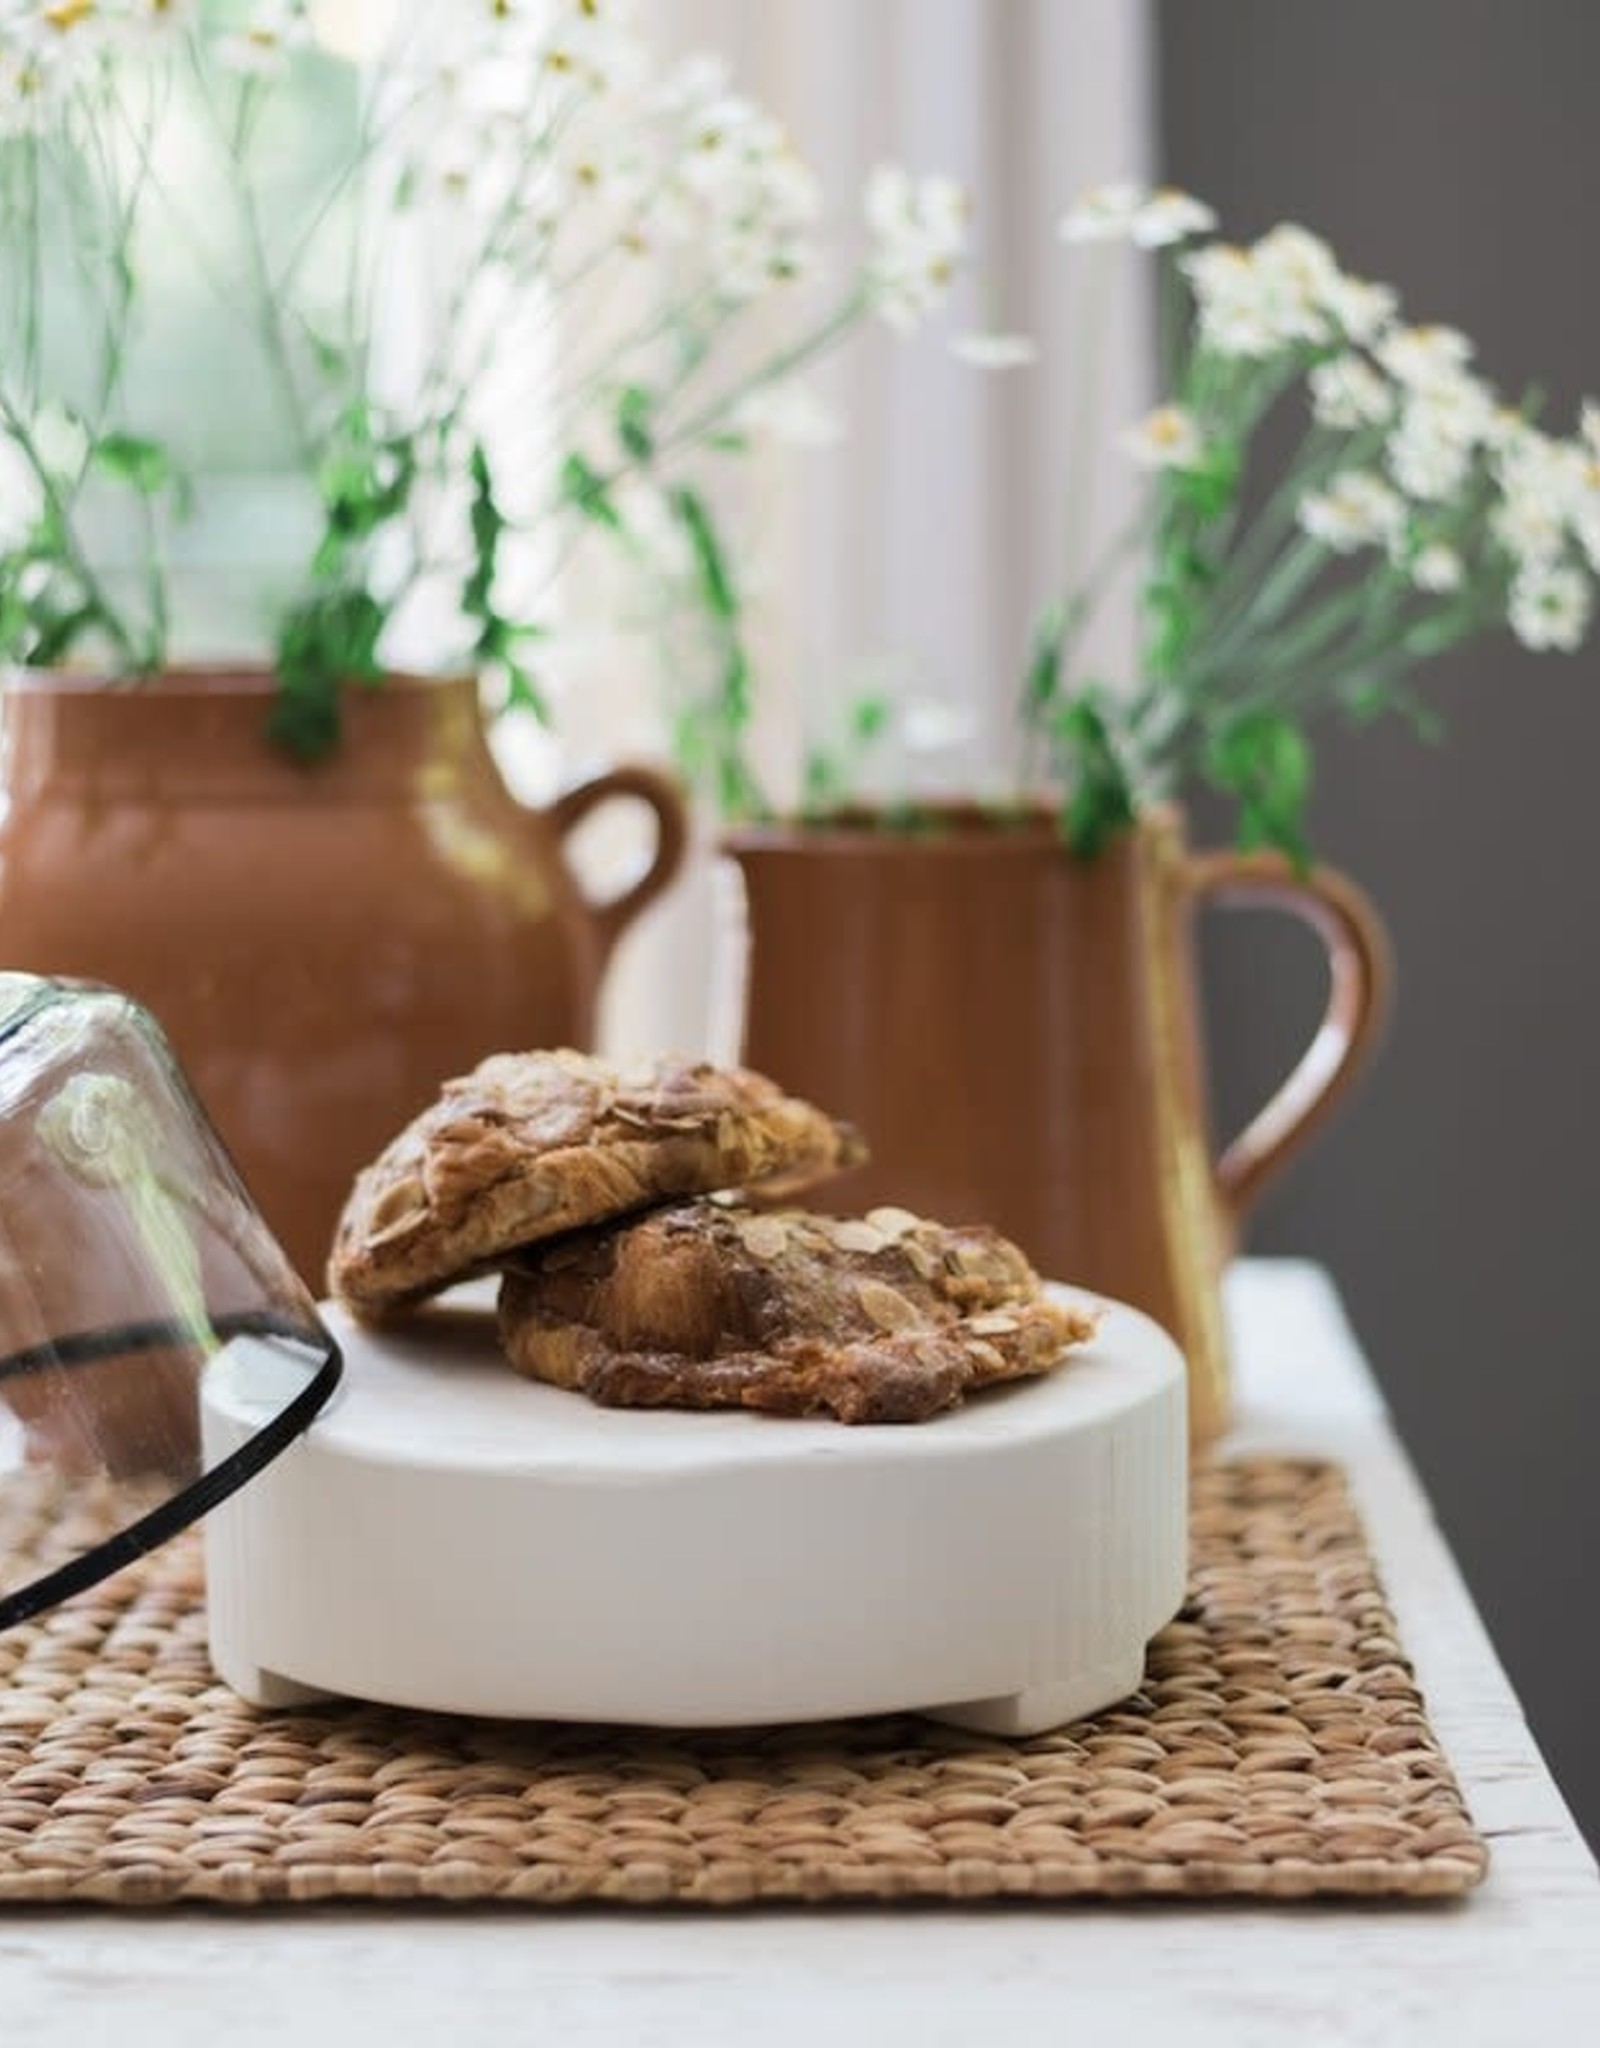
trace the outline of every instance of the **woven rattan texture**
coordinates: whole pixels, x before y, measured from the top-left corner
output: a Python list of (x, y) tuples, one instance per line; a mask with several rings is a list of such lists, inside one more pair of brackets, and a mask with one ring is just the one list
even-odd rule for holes
[[(1326, 1464), (1251, 1460), (1196, 1475), (1191, 1599), (1152, 1647), (1144, 1690), (1123, 1706), (1044, 1737), (1011, 1741), (960, 1733), (909, 1716), (788, 1729), (687, 1734), (477, 1722), (348, 1704), (284, 1714), (251, 1710), (217, 1682), (207, 1662), (199, 1551), (188, 1538), (44, 1620), (0, 1636), (0, 1901), (142, 1906), (200, 1900), (246, 1905), (335, 1899), (655, 1904), (1208, 1896), (1417, 1898), (1459, 1894), (1481, 1879), (1487, 1858), (1432, 1733), (1340, 1474)], [(20, 1501), (0, 1546), (18, 1535), (28, 1504)]]

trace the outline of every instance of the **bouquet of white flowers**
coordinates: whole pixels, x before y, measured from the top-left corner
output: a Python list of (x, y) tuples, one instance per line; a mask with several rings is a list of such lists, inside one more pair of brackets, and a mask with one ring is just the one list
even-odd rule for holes
[[(1426, 728), (1433, 716), (1409, 686), (1414, 667), (1482, 631), (1506, 626), (1526, 648), (1574, 651), (1588, 630), (1600, 553), (1600, 409), (1585, 404), (1576, 435), (1558, 439), (1538, 426), (1533, 398), (1509, 406), (1473, 368), (1473, 344), (1452, 327), (1406, 325), (1394, 290), (1347, 274), (1324, 242), (1298, 225), (1281, 225), (1247, 248), (1212, 239), (1213, 211), (1184, 193), (1113, 186), (1089, 194), (1060, 224), (1069, 244), (1129, 243), (1158, 261), (1166, 398), (1125, 440), (1150, 480), (1130, 527), (1112, 539), (1096, 572), (1048, 606), (1038, 624), (1020, 708), (1037, 770), (1046, 755), (1064, 793), (1063, 825), (1071, 845), (1089, 854), (1153, 802), (1208, 784), (1237, 803), (1241, 839), (1304, 857), (1302, 822), (1313, 770), (1308, 725), (1330, 710), (1360, 721), (1398, 711)], [(1142, 669), (1135, 679), (1084, 675), (1078, 659), (1083, 632), (1118, 563), (1141, 562)], [(1287, 454), (1264, 457), (1258, 435), (1269, 420), (1287, 429)]]
[[(950, 181), (880, 169), (867, 191), (867, 247), (820, 295), (822, 194), (778, 125), (707, 60), (657, 65), (615, 0), (468, 0), (448, 10), (293, 0), (0, 0), (0, 660), (41, 666), (91, 658), (136, 676), (162, 667), (171, 643), (169, 552), (194, 509), (208, 449), (169, 394), (160, 428), (141, 415), (153, 379), (132, 372), (176, 302), (213, 325), (227, 368), (227, 405), (266, 424), (307, 512), (304, 559), (260, 631), (278, 666), (277, 737), (308, 756), (335, 742), (341, 685), (381, 674), (392, 639), (419, 610), (452, 623), (444, 655), (499, 676), (506, 702), (540, 708), (539, 660), (549, 582), (578, 529), (606, 533), (646, 578), (657, 536), (671, 532), (714, 633), (715, 775), (730, 805), (742, 796), (739, 738), (750, 696), (737, 593), (702, 473), (767, 429), (774, 397), (864, 318), (911, 327), (939, 300), (962, 255), (966, 202)], [(397, 365), (389, 343), (395, 294), (424, 285), (426, 345)], [(536, 565), (520, 592), (505, 568), (518, 546)], [(503, 431), (509, 363), (524, 431)]]

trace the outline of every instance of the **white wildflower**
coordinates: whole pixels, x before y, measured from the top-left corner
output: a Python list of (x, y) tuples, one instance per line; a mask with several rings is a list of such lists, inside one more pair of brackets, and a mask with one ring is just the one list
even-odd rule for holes
[(640, 231), (700, 251), (716, 296), (732, 303), (750, 299), (773, 282), (803, 275), (815, 261), (811, 233), (822, 207), (815, 176), (795, 152), (781, 126), (751, 102), (735, 95), (702, 96), (690, 102), (669, 174), (660, 182)]
[(961, 335), (951, 340), (951, 351), (959, 360), (982, 369), (999, 371), (1029, 365), (1037, 361), (1038, 347), (1030, 337), (1016, 333), (986, 332)]
[(1281, 224), (1262, 237), (1250, 251), (1257, 268), (1276, 285), (1282, 298), (1317, 313), (1320, 331), (1326, 331), (1320, 315), (1329, 295), (1341, 276), (1330, 247), (1320, 238), (1295, 224)]
[(1457, 370), (1405, 390), (1399, 421), (1386, 451), (1386, 463), (1395, 481), (1412, 499), (1441, 503), (1458, 495), (1472, 471), (1474, 450), (1493, 432), (1496, 410), (1490, 388), (1464, 370)]
[(1066, 242), (1112, 241), (1129, 240), (1133, 237), (1134, 224), (1147, 200), (1146, 188), (1132, 180), (1105, 183), (1087, 191), (1060, 220), (1058, 232)]
[(1537, 493), (1507, 492), (1493, 512), (1490, 523), (1495, 539), (1521, 568), (1534, 568), (1550, 564), (1562, 554), (1566, 538), (1566, 523), (1557, 504)]
[(1397, 329), (1382, 338), (1374, 349), (1380, 363), (1398, 383), (1417, 390), (1425, 390), (1456, 378), (1470, 360), (1474, 349), (1467, 336), (1452, 328), (1437, 325)]
[(1062, 217), (1057, 232), (1067, 242), (1126, 241), (1145, 249), (1166, 247), (1215, 230), (1217, 214), (1202, 201), (1172, 186), (1151, 191), (1131, 181), (1118, 181), (1091, 189)]
[(116, 25), (93, 0), (62, 0), (55, 6), (22, 5), (13, 3), (0, 8), (0, 136), (42, 133), (47, 128), (76, 89), (108, 61), (116, 35)]
[(1567, 510), (1568, 523), (1591, 567), (1600, 572), (1600, 456), (1593, 451), (1587, 440), (1569, 444), (1573, 459)]
[(1123, 445), (1139, 466), (1149, 469), (1191, 470), (1199, 464), (1204, 451), (1204, 441), (1199, 426), (1191, 414), (1181, 407), (1166, 405), (1156, 409), (1123, 437)]
[(1388, 286), (1340, 273), (1325, 285), (1322, 296), (1323, 307), (1339, 331), (1353, 344), (1364, 347), (1372, 346), (1392, 323), (1398, 304), (1396, 293)]
[(640, 83), (648, 69), (648, 56), (642, 43), (618, 12), (582, 6), (567, 9), (535, 52), (538, 71), (558, 85), (568, 85), (586, 98), (614, 96)]
[(656, 190), (656, 163), (651, 154), (642, 148), (633, 128), (603, 119), (574, 121), (558, 139), (551, 168), (553, 185), (552, 208), (558, 215), (573, 206), (605, 207), (618, 222), (630, 219)]
[(1131, 237), (1136, 246), (1143, 248), (1165, 247), (1213, 231), (1218, 224), (1215, 211), (1203, 202), (1175, 187), (1158, 188), (1137, 210), (1131, 224)]
[(1584, 399), (1580, 413), (1580, 436), (1585, 446), (1595, 458), (1600, 459), (1600, 405), (1590, 399)]
[(1289, 346), (1326, 340), (1331, 331), (1313, 290), (1313, 267), (1306, 259), (1306, 251), (1288, 238), (1288, 230), (1280, 230), (1250, 251), (1225, 244), (1211, 244), (1181, 261), (1195, 294), (1202, 342), (1218, 355), (1261, 359)]
[(1182, 259), (1181, 265), (1195, 296), (1200, 338), (1205, 347), (1224, 357), (1260, 358), (1276, 353), (1280, 340), (1265, 310), (1257, 272), (1247, 252), (1231, 244), (1213, 244)]
[(800, 382), (774, 383), (751, 392), (736, 407), (732, 420), (733, 431), (795, 447), (818, 448), (837, 444), (845, 438), (845, 426), (840, 414), (813, 390)]
[(1472, 467), (1472, 440), (1455, 433), (1448, 422), (1423, 407), (1408, 406), (1385, 450), (1385, 463), (1396, 484), (1414, 501), (1442, 503), (1456, 496), (1466, 481)]
[(1574, 450), (1521, 419), (1505, 429), (1494, 459), (1501, 495), (1490, 517), (1491, 532), (1521, 571), (1546, 567), (1558, 560), (1565, 548), (1570, 514), (1574, 508)]
[(1382, 424), (1392, 416), (1396, 404), (1393, 389), (1363, 357), (1352, 352), (1322, 362), (1314, 367), (1308, 379), (1314, 417), (1320, 425), (1339, 430), (1352, 430), (1369, 425)]
[(1581, 644), (1588, 627), (1593, 598), (1588, 580), (1577, 569), (1563, 564), (1537, 565), (1526, 566), (1513, 581), (1507, 616), (1512, 631), (1521, 643), (1532, 650), (1572, 652)]
[(1447, 594), (1459, 588), (1463, 578), (1463, 563), (1455, 549), (1442, 542), (1433, 542), (1423, 547), (1408, 564), (1411, 582), (1419, 589), (1432, 594)]
[(1308, 535), (1337, 553), (1349, 553), (1366, 546), (1394, 547), (1402, 536), (1405, 520), (1405, 506), (1400, 496), (1372, 471), (1349, 470), (1334, 478), (1326, 491), (1308, 493), (1301, 501), (1297, 512), (1300, 525)]
[(876, 310), (890, 326), (909, 331), (942, 300), (954, 279), (966, 250), (970, 207), (964, 188), (948, 177), (934, 175), (915, 180), (899, 166), (880, 166), (870, 176), (866, 194), (866, 216), (876, 242), (870, 265)]
[(294, 52), (310, 44), (314, 36), (304, 0), (255, 0), (241, 27), (219, 35), (214, 46), (216, 57), (227, 68), (246, 76), (271, 78), (283, 75)]

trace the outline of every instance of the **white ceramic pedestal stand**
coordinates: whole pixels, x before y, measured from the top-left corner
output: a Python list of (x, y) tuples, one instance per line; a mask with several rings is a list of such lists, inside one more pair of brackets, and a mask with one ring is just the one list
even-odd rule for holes
[[(251, 1701), (279, 1706), (330, 1693), (466, 1714), (694, 1726), (787, 1722), (910, 1708), (1002, 1735), (1031, 1733), (1097, 1710), (1136, 1689), (1148, 1640), (1181, 1603), (1186, 1564), (1186, 1443), (1183, 1362), (1166, 1335), (1134, 1311), (1112, 1306), (1095, 1341), (1050, 1377), (994, 1390), (925, 1425), (857, 1427), (747, 1415), (611, 1410), (514, 1376), (496, 1354), (487, 1292), (462, 1289), (448, 1306), (381, 1336), (325, 1311), (346, 1356), (346, 1381), (304, 1438), (205, 1520), (211, 1650), (219, 1674)], [(237, 1343), (212, 1366), (203, 1394), (208, 1461), (254, 1433), (264, 1404), (281, 1405), (268, 1359)]]

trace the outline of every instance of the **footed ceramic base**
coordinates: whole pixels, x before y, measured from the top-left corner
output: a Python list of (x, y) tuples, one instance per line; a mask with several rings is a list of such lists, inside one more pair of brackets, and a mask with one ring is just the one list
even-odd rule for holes
[[(205, 1521), (212, 1658), (221, 1676), (250, 1700), (278, 1707), (332, 1694), (469, 1714), (697, 1726), (793, 1721), (912, 1709), (992, 1734), (1029, 1734), (1093, 1712), (1137, 1688), (1148, 1641), (1180, 1604), (1185, 1586), (1187, 1462), (1183, 1363), (1173, 1344), (1148, 1319), (1113, 1304), (1095, 1341), (1049, 1378), (994, 1390), (926, 1425), (862, 1428), (746, 1415), (609, 1410), (513, 1376), (496, 1352), (487, 1292), (464, 1289), (441, 1308), (380, 1336), (325, 1310), (346, 1357), (345, 1383), (305, 1437)], [(203, 1389), (208, 1458), (215, 1459), (255, 1427), (252, 1357), (224, 1353)]]

